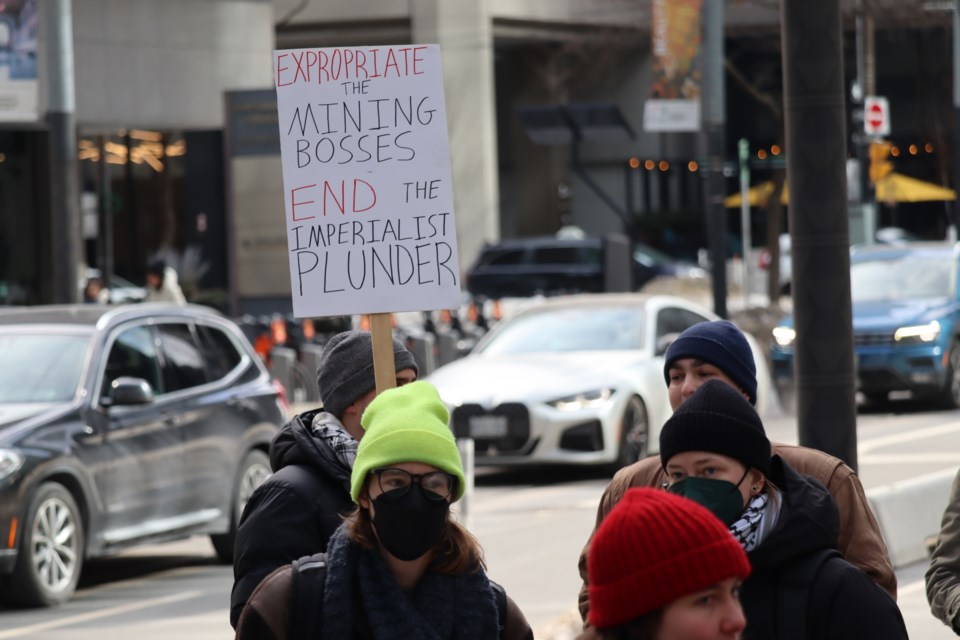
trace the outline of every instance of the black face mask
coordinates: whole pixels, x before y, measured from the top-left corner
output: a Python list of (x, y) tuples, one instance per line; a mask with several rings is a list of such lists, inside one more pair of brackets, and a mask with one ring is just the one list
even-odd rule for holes
[(446, 499), (438, 500), (427, 499), (419, 486), (411, 486), (401, 496), (397, 490), (383, 493), (372, 501), (375, 507), (373, 521), (377, 536), (384, 548), (396, 558), (406, 561), (414, 560), (422, 556), (437, 544), (445, 528), (450, 504)]

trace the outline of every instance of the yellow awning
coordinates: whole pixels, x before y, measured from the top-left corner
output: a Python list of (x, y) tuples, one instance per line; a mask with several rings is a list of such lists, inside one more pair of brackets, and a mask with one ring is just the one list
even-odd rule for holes
[[(939, 201), (951, 201), (956, 199), (956, 191), (936, 184), (923, 181), (898, 173), (892, 172), (876, 183), (876, 200), (885, 203)], [(750, 188), (748, 192), (748, 202), (751, 207), (761, 207), (766, 206), (773, 192), (774, 185), (773, 181), (766, 181)], [(741, 204), (741, 196), (739, 192), (727, 196), (724, 200), (724, 207), (729, 208), (739, 208)], [(789, 197), (787, 185), (785, 183), (781, 196), (781, 203), (787, 205)]]
[(936, 184), (923, 181), (893, 172), (889, 174), (876, 183), (876, 201), (889, 203), (904, 202), (947, 201), (956, 200), (956, 191)]
[[(767, 181), (751, 187), (748, 191), (748, 202), (751, 207), (761, 207), (766, 206), (773, 193), (774, 187), (774, 181)], [(724, 200), (724, 206), (727, 208), (739, 208), (741, 205), (741, 194), (738, 192), (727, 196)], [(785, 205), (788, 203), (788, 191), (787, 186), (785, 183), (781, 195), (781, 203)]]

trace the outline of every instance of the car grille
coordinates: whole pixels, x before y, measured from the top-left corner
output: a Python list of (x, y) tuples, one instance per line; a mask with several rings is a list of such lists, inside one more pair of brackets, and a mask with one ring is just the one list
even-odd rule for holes
[(858, 332), (854, 334), (854, 342), (855, 346), (890, 346), (894, 344), (894, 336), (892, 332), (880, 331), (871, 331), (867, 332)]
[[(518, 403), (504, 403), (489, 411), (477, 404), (465, 404), (455, 408), (452, 417), (453, 430), (456, 437), (461, 438), (473, 437), (475, 442), (475, 450), (478, 455), (491, 454), (521, 454), (530, 437), (530, 426), (529, 411), (525, 405)], [(502, 417), (506, 419), (506, 435), (499, 437), (474, 437), (471, 433), (471, 419), (477, 417)]]

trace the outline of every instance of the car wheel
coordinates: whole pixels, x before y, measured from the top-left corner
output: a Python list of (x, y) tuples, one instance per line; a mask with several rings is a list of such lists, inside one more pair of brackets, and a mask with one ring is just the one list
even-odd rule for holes
[(254, 491), (271, 475), (269, 456), (260, 450), (253, 450), (248, 452), (238, 470), (232, 495), (233, 499), (230, 527), (228, 533), (211, 535), (211, 540), (218, 557), (223, 563), (232, 563), (236, 531), (240, 518), (247, 503)]
[(66, 603), (75, 591), (83, 563), (84, 545), (83, 524), (76, 501), (66, 488), (56, 482), (48, 482), (40, 485), (30, 501), (20, 539), (18, 555), (14, 570), (4, 585), (3, 600), (12, 604), (28, 606), (51, 606)]
[(942, 393), (942, 404), (951, 409), (960, 407), (960, 375), (957, 374), (960, 372), (960, 345), (954, 343), (950, 349), (946, 369), (945, 384)]
[(626, 466), (646, 457), (648, 448), (649, 428), (648, 414), (644, 403), (639, 397), (633, 395), (628, 402), (624, 411), (621, 424), (621, 431), (617, 463), (618, 467)]

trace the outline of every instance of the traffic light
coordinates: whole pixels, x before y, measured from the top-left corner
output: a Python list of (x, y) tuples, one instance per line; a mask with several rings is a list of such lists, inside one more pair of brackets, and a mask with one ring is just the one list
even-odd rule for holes
[(888, 142), (874, 142), (870, 144), (869, 155), (870, 162), (869, 171), (869, 177), (871, 182), (875, 183), (889, 174), (893, 171), (893, 165), (889, 158), (892, 147), (892, 143)]

